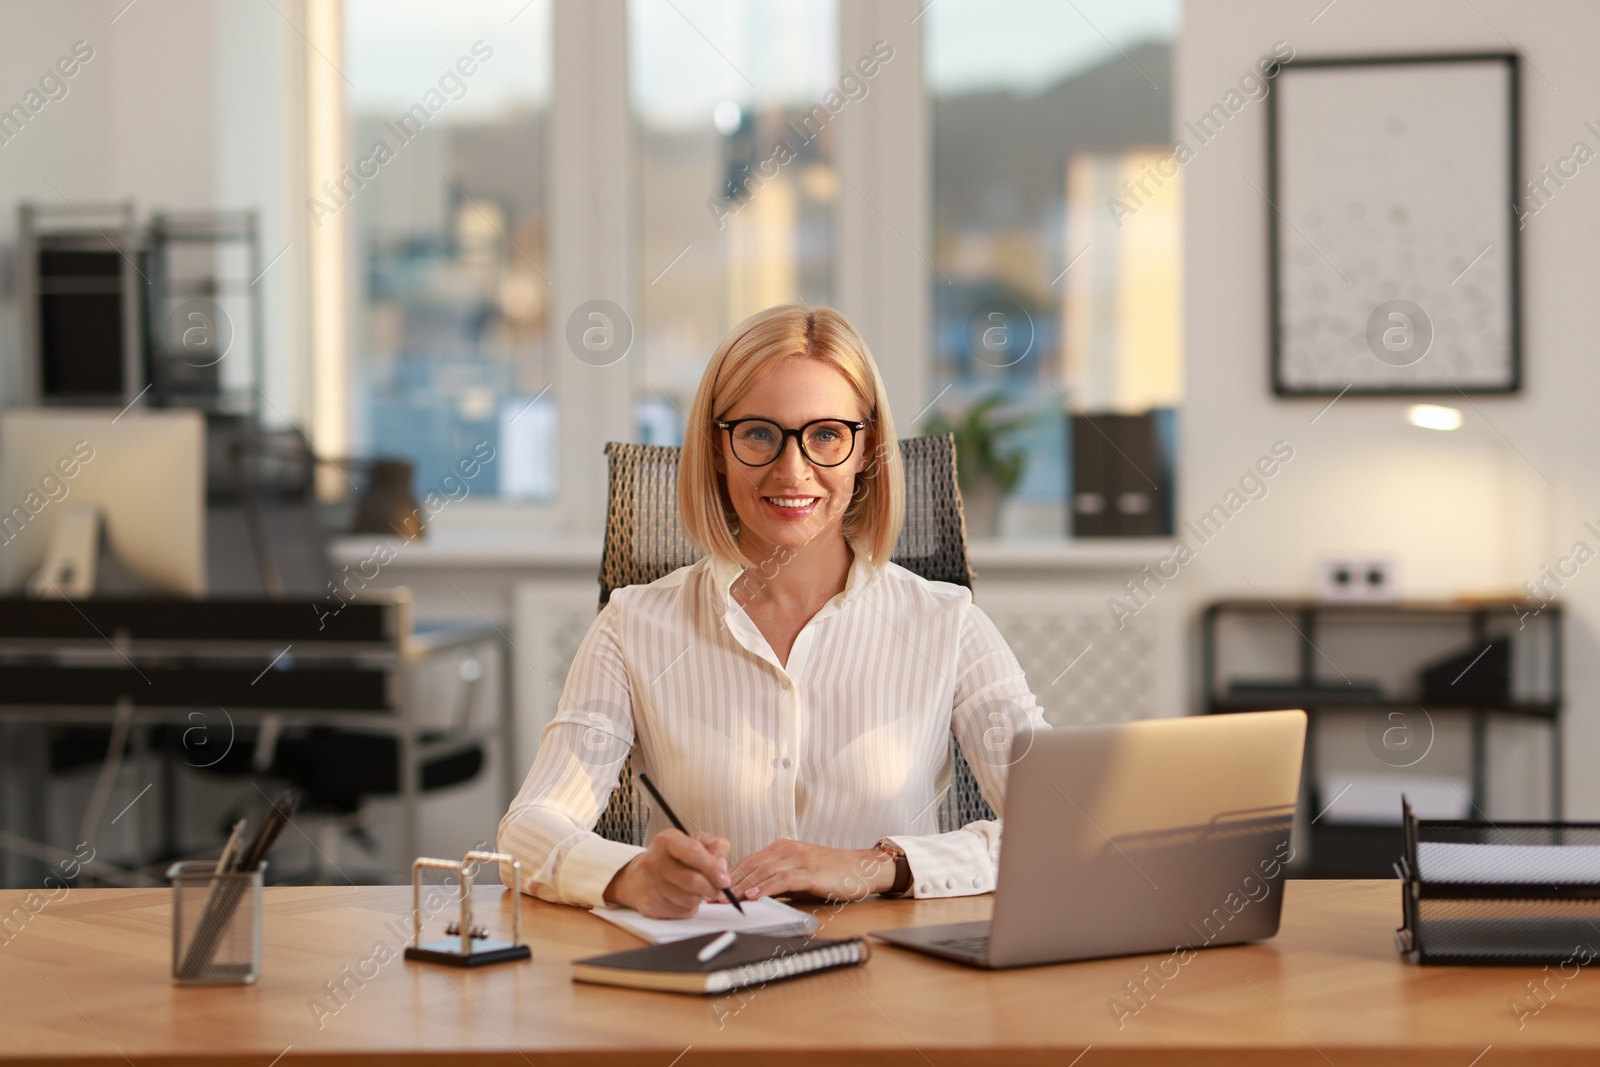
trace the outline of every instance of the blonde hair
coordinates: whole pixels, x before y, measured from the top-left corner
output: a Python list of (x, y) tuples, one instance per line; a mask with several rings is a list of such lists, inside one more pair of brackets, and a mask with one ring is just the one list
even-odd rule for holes
[(869, 428), (860, 441), (870, 441), (874, 454), (856, 477), (855, 493), (842, 518), (845, 538), (859, 542), (876, 565), (888, 562), (904, 519), (904, 473), (882, 377), (863, 338), (836, 309), (788, 303), (756, 313), (734, 327), (721, 341), (707, 366), (690, 409), (680, 461), (678, 492), (681, 519), (689, 537), (714, 557), (737, 565), (747, 563), (737, 544), (738, 519), (727, 490), (726, 475), (716, 469), (721, 431), (714, 425), (769, 372), (788, 359), (816, 359), (838, 370), (851, 383)]

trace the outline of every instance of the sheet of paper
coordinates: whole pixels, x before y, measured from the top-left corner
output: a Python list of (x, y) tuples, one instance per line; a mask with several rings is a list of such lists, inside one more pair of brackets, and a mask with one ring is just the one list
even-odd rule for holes
[(651, 919), (631, 909), (605, 907), (592, 909), (593, 914), (655, 944), (661, 944), (729, 929), (741, 933), (762, 933), (777, 936), (805, 936), (815, 932), (819, 925), (814, 917), (773, 898), (764, 897), (757, 900), (742, 902), (745, 914), (741, 915), (731, 904), (702, 902), (697, 915), (686, 919)]
[(1418, 861), (1421, 877), (1426, 881), (1482, 883), (1516, 883), (1572, 885), (1600, 883), (1600, 845), (1539, 845), (1418, 842)]

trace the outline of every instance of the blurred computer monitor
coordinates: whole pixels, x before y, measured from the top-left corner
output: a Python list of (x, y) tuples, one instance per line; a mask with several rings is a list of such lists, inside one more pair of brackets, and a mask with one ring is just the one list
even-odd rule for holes
[(0, 590), (17, 595), (46, 560), (58, 527), (83, 515), (85, 506), (97, 509), (113, 568), (102, 568), (101, 592), (160, 592), (199, 597), (206, 594), (205, 483), (205, 428), (203, 414), (193, 410), (125, 411), (80, 408), (67, 410), (17, 410), (0, 412)]

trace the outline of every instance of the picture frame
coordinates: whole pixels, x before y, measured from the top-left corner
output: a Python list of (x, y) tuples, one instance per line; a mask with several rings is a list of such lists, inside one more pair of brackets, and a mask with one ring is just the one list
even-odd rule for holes
[(1522, 389), (1520, 277), (1518, 58), (1514, 53), (1482, 53), (1295, 59), (1283, 64), (1268, 95), (1267, 187), (1264, 194), (1269, 240), (1272, 389), (1281, 397), (1512, 394)]

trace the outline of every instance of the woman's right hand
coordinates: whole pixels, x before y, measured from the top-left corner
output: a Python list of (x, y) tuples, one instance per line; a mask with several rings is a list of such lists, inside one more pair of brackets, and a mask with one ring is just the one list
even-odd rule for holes
[(695, 914), (702, 900), (723, 900), (721, 889), (730, 885), (726, 856), (730, 846), (728, 839), (697, 833), (692, 837), (674, 829), (666, 829), (655, 836), (645, 852), (636, 856), (617, 872), (602, 895), (606, 903), (629, 907), (650, 918), (686, 918)]

